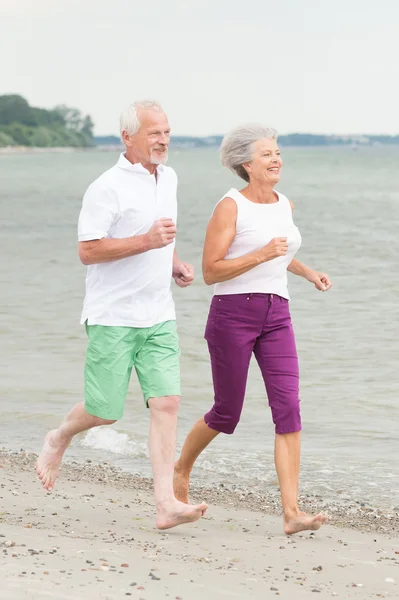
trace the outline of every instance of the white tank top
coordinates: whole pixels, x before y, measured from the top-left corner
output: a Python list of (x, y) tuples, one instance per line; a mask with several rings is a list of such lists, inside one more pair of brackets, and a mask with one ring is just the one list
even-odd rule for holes
[(293, 220), (291, 205), (288, 199), (283, 195), (275, 191), (279, 202), (268, 204), (262, 204), (251, 202), (236, 189), (232, 188), (219, 202), (228, 197), (233, 199), (237, 205), (236, 235), (226, 255), (225, 259), (233, 259), (260, 249), (274, 238), (279, 237), (287, 237), (288, 245), (288, 251), (286, 255), (261, 264), (243, 274), (225, 282), (217, 283), (214, 287), (214, 293), (218, 295), (249, 293), (265, 293), (278, 295), (289, 300), (287, 281), (287, 268), (301, 245), (301, 235)]

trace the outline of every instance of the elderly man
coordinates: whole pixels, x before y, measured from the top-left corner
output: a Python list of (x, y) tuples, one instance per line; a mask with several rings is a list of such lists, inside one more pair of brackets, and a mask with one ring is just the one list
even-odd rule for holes
[(150, 408), (151, 420), (149, 443), (154, 480), (158, 529), (165, 529), (199, 519), (207, 508), (206, 504), (186, 505), (176, 499), (173, 490), (173, 472), (176, 440), (177, 412), (180, 399), (180, 382), (179, 347), (171, 285), (172, 276), (179, 288), (190, 285), (194, 277), (192, 266), (179, 260), (175, 248), (177, 205), (176, 194), (177, 178), (173, 169), (165, 166), (170, 138), (170, 129), (167, 117), (158, 103), (144, 101), (130, 105), (121, 116), (121, 134), (126, 150), (120, 157), (118, 163), (92, 183), (84, 196), (78, 229), (80, 260), (87, 266), (86, 291), (81, 323), (85, 325), (88, 337), (85, 371), (85, 401), (75, 405), (58, 428), (47, 434), (36, 468), (39, 477), (46, 491), (53, 489), (63, 455), (74, 435), (94, 427), (113, 423), (122, 417), (131, 371), (134, 365), (142, 389), (146, 406)]

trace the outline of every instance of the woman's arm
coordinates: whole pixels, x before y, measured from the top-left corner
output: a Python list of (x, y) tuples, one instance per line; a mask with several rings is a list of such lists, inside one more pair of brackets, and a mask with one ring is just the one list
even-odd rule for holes
[(328, 275), (324, 273), (315, 270), (309, 267), (297, 260), (293, 259), (288, 267), (288, 271), (296, 275), (303, 277), (308, 281), (314, 284), (317, 290), (325, 292), (332, 287), (332, 283)]
[[(312, 269), (306, 266), (306, 265), (295, 259), (294, 258), (286, 269), (296, 275), (303, 277), (307, 279), (308, 275), (311, 273)], [(294, 210), (294, 206), (293, 201), (289, 200), (291, 207), (293, 213)]]
[(204, 281), (208, 285), (230, 280), (252, 269), (262, 263), (286, 254), (288, 247), (285, 238), (276, 238), (272, 240), (263, 248), (234, 259), (225, 259), (227, 252), (235, 237), (236, 233), (237, 205), (232, 198), (225, 198), (217, 205), (208, 225), (203, 253), (202, 269)]
[(292, 259), (292, 260), (287, 269), (292, 273), (299, 276), (304, 277), (306, 280), (313, 270), (309, 267), (296, 259)]
[[(294, 258), (289, 265), (287, 269), (290, 272), (296, 275), (300, 276), (304, 278), (308, 281), (315, 284), (316, 289), (322, 291), (326, 291), (332, 287), (332, 283), (327, 274), (316, 271)], [(290, 204), (293, 212), (294, 208), (294, 203), (290, 200)]]

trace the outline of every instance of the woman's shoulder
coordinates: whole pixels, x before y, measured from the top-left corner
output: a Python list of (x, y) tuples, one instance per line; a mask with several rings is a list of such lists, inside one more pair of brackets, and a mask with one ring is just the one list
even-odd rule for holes
[(290, 210), (293, 210), (294, 206), (293, 202), (289, 199), (285, 195), (280, 192), (276, 190), (273, 190), (277, 193), (279, 200), (283, 206), (284, 205), (290, 208)]
[(234, 218), (237, 214), (238, 210), (238, 203), (234, 188), (232, 188), (217, 202), (213, 210), (212, 215), (223, 216), (221, 217), (230, 215)]
[(216, 204), (215, 208), (219, 206), (226, 207), (227, 209), (236, 207), (240, 200), (239, 196), (240, 196), (239, 192), (235, 188), (231, 188), (227, 193), (223, 195), (221, 199)]
[(214, 210), (218, 209), (221, 210), (236, 210), (237, 208), (237, 201), (234, 197), (234, 196), (230, 194), (227, 194), (221, 198), (216, 204)]
[(229, 202), (234, 201), (235, 203), (239, 203), (241, 199), (241, 195), (239, 191), (235, 188), (230, 188), (230, 189), (227, 193), (223, 195), (219, 202), (226, 200), (231, 201)]

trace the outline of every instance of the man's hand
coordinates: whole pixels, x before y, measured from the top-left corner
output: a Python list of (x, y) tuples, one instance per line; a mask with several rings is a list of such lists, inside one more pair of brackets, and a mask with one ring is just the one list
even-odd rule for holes
[(194, 279), (194, 270), (193, 266), (189, 264), (184, 262), (179, 261), (173, 264), (173, 271), (172, 275), (175, 282), (179, 287), (183, 288), (187, 287), (191, 285)]
[(164, 247), (172, 243), (176, 236), (176, 226), (173, 221), (169, 218), (161, 218), (153, 223), (153, 225), (145, 236), (148, 247), (148, 249), (156, 249)]
[(319, 272), (311, 269), (309, 273), (306, 277), (307, 280), (315, 285), (316, 289), (324, 292), (330, 289), (332, 285), (332, 283), (327, 274)]

